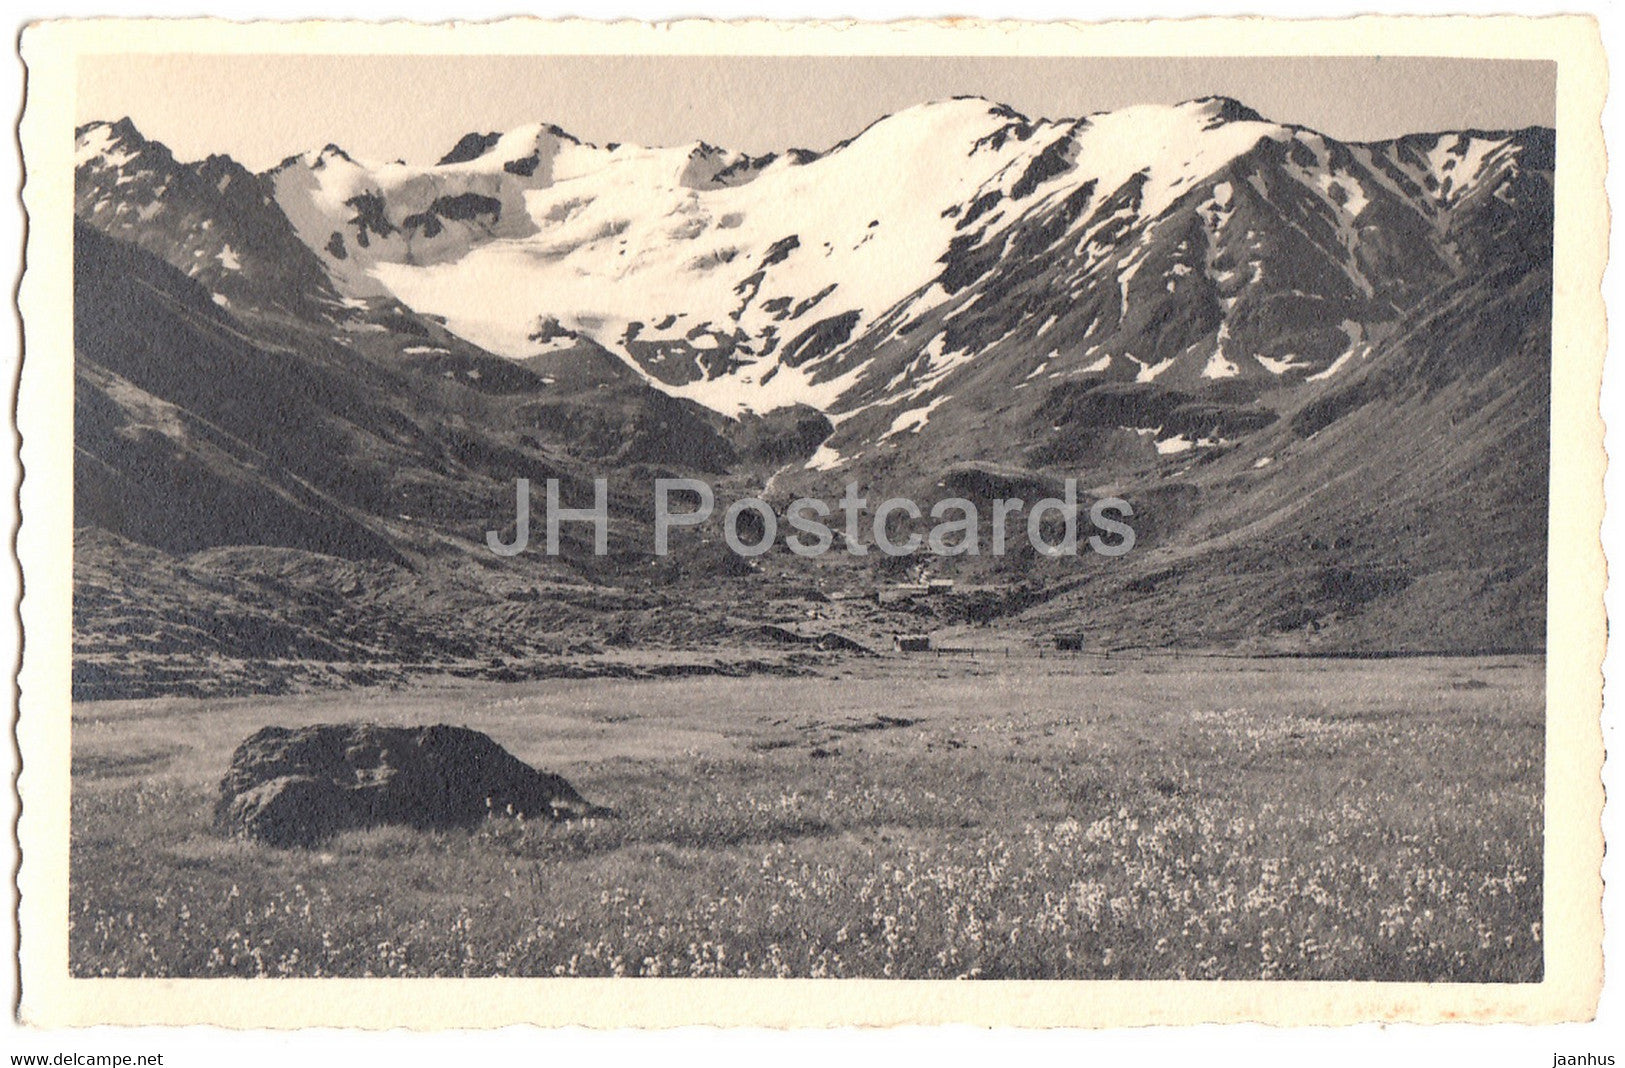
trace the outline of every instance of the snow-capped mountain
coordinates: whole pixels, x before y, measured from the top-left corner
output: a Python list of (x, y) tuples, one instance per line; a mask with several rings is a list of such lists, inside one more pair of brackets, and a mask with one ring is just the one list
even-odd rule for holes
[[(282, 634), (260, 595), (292, 568), (324, 585), (367, 567), (385, 596), (363, 622), (311, 613), (298, 639), (338, 646), (384, 629), (418, 648), (488, 649), (473, 620), (509, 620), (522, 602), (543, 634), (558, 618), (526, 585), (537, 575), (631, 586), (808, 574), (786, 551), (749, 565), (701, 541), (678, 561), (648, 558), (646, 478), (668, 471), (707, 476), (722, 495), (833, 496), (851, 480), (873, 499), (1049, 495), (1064, 477), (1132, 501), (1139, 548), (1111, 571), (1032, 558), (959, 558), (939, 565), (1023, 590), (998, 604), (1043, 628), (1102, 612), (1146, 642), (1250, 641), (1350, 649), (1530, 647), (1542, 641), (1554, 145), (1551, 130), (1431, 133), (1360, 145), (1268, 121), (1235, 101), (1213, 98), (1052, 122), (976, 98), (926, 104), (885, 118), (831, 149), (751, 157), (700, 144), (663, 148), (588, 144), (549, 124), (463, 136), (434, 164), (367, 163), (332, 145), (254, 175), (223, 155), (186, 163), (124, 121), (81, 126), (76, 181), (76, 521), (91, 529), (85, 605), (107, 592), (109, 649), (125, 649), (119, 611), (151, 600), (205, 646), (223, 627), (185, 622), (219, 610), (256, 633)], [(562, 477), (574, 500), (610, 475), (613, 553), (604, 559), (573, 543), (562, 560), (518, 560), (499, 582), (481, 548), (488, 523), (512, 507), (512, 478)], [(204, 588), (123, 561), (131, 546), (202, 561)], [(209, 609), (222, 559), (248, 599)]]
[(271, 195), (269, 184), (226, 156), (216, 154), (197, 162), (178, 162), (166, 146), (145, 138), (127, 118), (116, 122), (91, 122), (76, 130), (76, 215), (106, 233), (152, 251), (208, 288), (217, 304), (229, 307), (235, 299), (289, 314), (329, 314), (343, 305), (321, 261), (304, 246)]
[(1549, 200), (1550, 134), (1437, 134), (1372, 145), (1345, 145), (1309, 130), (1270, 123), (1232, 99), (1208, 98), (1176, 106), (1140, 106), (1069, 121), (1034, 120), (980, 98), (930, 103), (884, 118), (833, 150), (754, 159), (699, 144), (666, 149), (587, 145), (553, 126), (466, 137), (434, 167), (362, 164), (335, 147), (290, 159), (269, 174), (277, 204), (347, 296), (391, 295), (481, 347), (517, 359), (591, 340), (669, 392), (729, 413), (806, 403), (841, 419), (878, 407), (901, 432), (954, 400), (956, 380), (973, 364), (997, 361), (1009, 388), (1091, 377), (1195, 388), (1232, 379), (1262, 388), (1331, 376), (1365, 354), (1420, 297), (1505, 249), (1460, 235), (1485, 231), (1480, 215), (1524, 211)]
[(552, 124), (464, 136), (434, 165), (366, 164), (332, 144), (254, 176), (221, 155), (186, 165), (124, 121), (79, 129), (78, 208), (89, 223), (155, 252), (206, 286), (219, 304), (329, 320), (333, 339), (371, 345), (490, 390), (527, 389), (540, 380), (638, 381), (730, 416), (804, 406), (825, 413), (836, 430), (804, 464), (814, 473), (848, 469), (855, 458), (917, 448), (951, 458), (1137, 464), (1226, 444), (1274, 419), (1255, 402), (1270, 391), (1311, 394), (1370, 356), (1430, 293), (1549, 248), (1553, 153), (1551, 131), (1440, 133), (1358, 145), (1272, 122), (1226, 97), (1132, 107), (1073, 120), (1033, 120), (981, 98), (959, 98), (888, 115), (829, 151), (750, 157), (701, 143), (670, 148), (588, 144)]

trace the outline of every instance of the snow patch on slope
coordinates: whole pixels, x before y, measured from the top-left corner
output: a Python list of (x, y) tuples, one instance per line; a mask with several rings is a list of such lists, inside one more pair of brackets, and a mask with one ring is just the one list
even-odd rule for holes
[(951, 396), (946, 394), (934, 398), (926, 405), (903, 412), (894, 419), (889, 428), (878, 440), (883, 441), (906, 432), (916, 432), (925, 427), (932, 412)]

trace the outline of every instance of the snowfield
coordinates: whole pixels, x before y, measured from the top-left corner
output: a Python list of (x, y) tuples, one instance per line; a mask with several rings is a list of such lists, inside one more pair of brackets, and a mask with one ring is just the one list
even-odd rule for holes
[[(1267, 137), (1291, 137), (1285, 128), (1250, 118), (1222, 122), (1213, 102), (1133, 107), (1080, 120), (1031, 122), (985, 99), (969, 98), (921, 105), (882, 119), (822, 156), (753, 159), (700, 144), (667, 148), (587, 146), (547, 126), (530, 126), (503, 134), (474, 158), (429, 167), (358, 162), (335, 147), (291, 159), (273, 173), (277, 202), (350, 296), (392, 295), (419, 311), (443, 317), (453, 332), (491, 351), (519, 359), (545, 350), (537, 328), (546, 319), (599, 344), (667, 391), (731, 413), (803, 403), (828, 410), (857, 379), (827, 366), (844, 338), (802, 362), (809, 330), (835, 320), (855, 339), (900, 304), (921, 315), (949, 298), (936, 281), (969, 205), (986, 196), (999, 204), (982, 222), (993, 236), (1087, 181), (1103, 192), (1141, 181), (1139, 218), (1153, 219), (1204, 177)], [(926, 361), (927, 382), (909, 382), (910, 396), (923, 397), (972, 352)], [(426, 224), (437, 206), (472, 194), (490, 211)]]
[[(1372, 264), (1365, 229), (1412, 212), (1405, 264), (1453, 256), (1444, 216), (1486, 184), (1516, 180), (1528, 141), (1487, 133), (1424, 135), (1373, 145), (1344, 145), (1303, 128), (1276, 125), (1227, 98), (1128, 107), (1075, 120), (1033, 120), (983, 98), (962, 98), (909, 107), (828, 150), (753, 157), (699, 142), (668, 147), (589, 144), (550, 124), (468, 135), (434, 165), (359, 161), (335, 145), (292, 157), (262, 176), (278, 208), (352, 311), (396, 299), (479, 347), (516, 360), (597, 345), (658, 389), (732, 416), (808, 404), (840, 425), (871, 408), (886, 413), (875, 429), (889, 437), (920, 426), (952, 394), (958, 407), (988, 403), (966, 380), (983, 374), (989, 352), (1010, 366), (996, 377), (1004, 391), (1086, 376), (1189, 390), (1224, 382), (1324, 381), (1370, 351), (1369, 329), (1395, 313), (1394, 295), (1375, 288), (1402, 272), (1389, 260)], [(167, 149), (152, 150), (129, 124), (88, 123), (76, 133), (85, 211), (142, 224), (165, 205)], [(182, 269), (218, 288), (265, 276), (242, 242), (206, 234), (214, 220), (204, 218), (188, 240)], [(1309, 320), (1323, 306), (1348, 340)], [(919, 422), (886, 427), (893, 411), (918, 413)]]

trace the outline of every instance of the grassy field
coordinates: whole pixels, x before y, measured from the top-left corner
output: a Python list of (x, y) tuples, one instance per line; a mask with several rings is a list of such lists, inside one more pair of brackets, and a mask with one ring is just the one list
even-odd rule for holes
[[(75, 706), (71, 964), (77, 975), (693, 975), (1044, 978), (1245, 978), (1530, 981), (1541, 978), (1543, 671), (1539, 658), (1326, 661), (1172, 658), (946, 659), (861, 659), (823, 676), (485, 683), (241, 700), (160, 699)], [(259, 726), (363, 719), (402, 724), (445, 722), (483, 729), (522, 759), (561, 774), (621, 818), (557, 825), (499, 819), (469, 833), (386, 828), (343, 835), (320, 849), (283, 851), (213, 836), (209, 822), (217, 782), (237, 742)]]

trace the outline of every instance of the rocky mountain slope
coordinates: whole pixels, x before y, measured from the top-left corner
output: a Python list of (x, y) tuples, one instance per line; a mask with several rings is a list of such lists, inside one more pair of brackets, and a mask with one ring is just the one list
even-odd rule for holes
[[(730, 495), (838, 497), (844, 483), (920, 499), (1046, 492), (1066, 476), (1134, 503), (1140, 548), (1120, 561), (968, 557), (934, 564), (983, 589), (975, 606), (939, 604), (928, 618), (998, 617), (1024, 630), (1097, 629), (1106, 641), (1342, 650), (1537, 647), (1543, 642), (1553, 133), (1455, 131), (1359, 145), (1267, 121), (1234, 100), (1211, 98), (1064, 120), (1035, 120), (979, 98), (937, 102), (887, 117), (831, 149), (752, 158), (702, 144), (665, 149), (589, 145), (550, 125), (464, 136), (434, 165), (368, 164), (331, 145), (254, 175), (223, 156), (183, 163), (124, 119), (78, 130), (75, 326), (81, 648), (117, 680), (131, 640), (153, 656), (218, 644), (222, 629), (303, 620), (280, 644), (233, 643), (234, 655), (357, 662), (411, 647), (411, 658), (535, 659), (609, 631), (594, 608), (534, 618), (534, 641), (482, 635), (466, 621), (562, 587), (672, 586), (667, 612), (698, 604), (706, 582), (864, 587), (897, 565), (847, 558), (807, 562), (781, 550), (748, 565), (703, 539), (666, 561), (650, 558), (648, 482), (656, 474), (699, 474)], [(512, 478), (552, 476), (583, 501), (596, 474), (612, 478), (612, 554), (599, 560), (577, 539), (557, 561), (534, 554), (496, 565), (482, 534), (511, 508)], [(286, 578), (292, 553), (308, 576), (383, 568), (344, 626), (302, 612)], [(108, 605), (218, 603), (223, 550), (234, 587), (263, 580), (276, 593), (235, 603), (219, 624), (176, 626), (176, 611), (111, 624)], [(742, 632), (706, 608), (705, 635)], [(136, 546), (171, 563), (129, 568)]]
[(662, 150), (584, 145), (553, 127), (466, 138), (436, 167), (361, 164), (334, 147), (288, 160), (269, 175), (275, 199), (344, 290), (390, 293), (489, 350), (520, 358), (589, 338), (673, 392), (730, 412), (800, 402), (845, 415), (877, 407), (896, 419), (950, 393), (948, 378), (1001, 342), (1027, 350), (1003, 362), (1022, 375), (1156, 381), (1187, 387), (1232, 380), (1264, 386), (1313, 378), (1361, 352), (1419, 297), (1499, 252), (1494, 235), (1506, 216), (1541, 198), (1552, 149), (1549, 133), (1456, 134), (1345, 146), (1311, 131), (1267, 122), (1237, 102), (1214, 97), (1174, 107), (1145, 106), (1069, 121), (1036, 121), (979, 98), (928, 104), (883, 119), (831, 151), (751, 160), (703, 144)]

